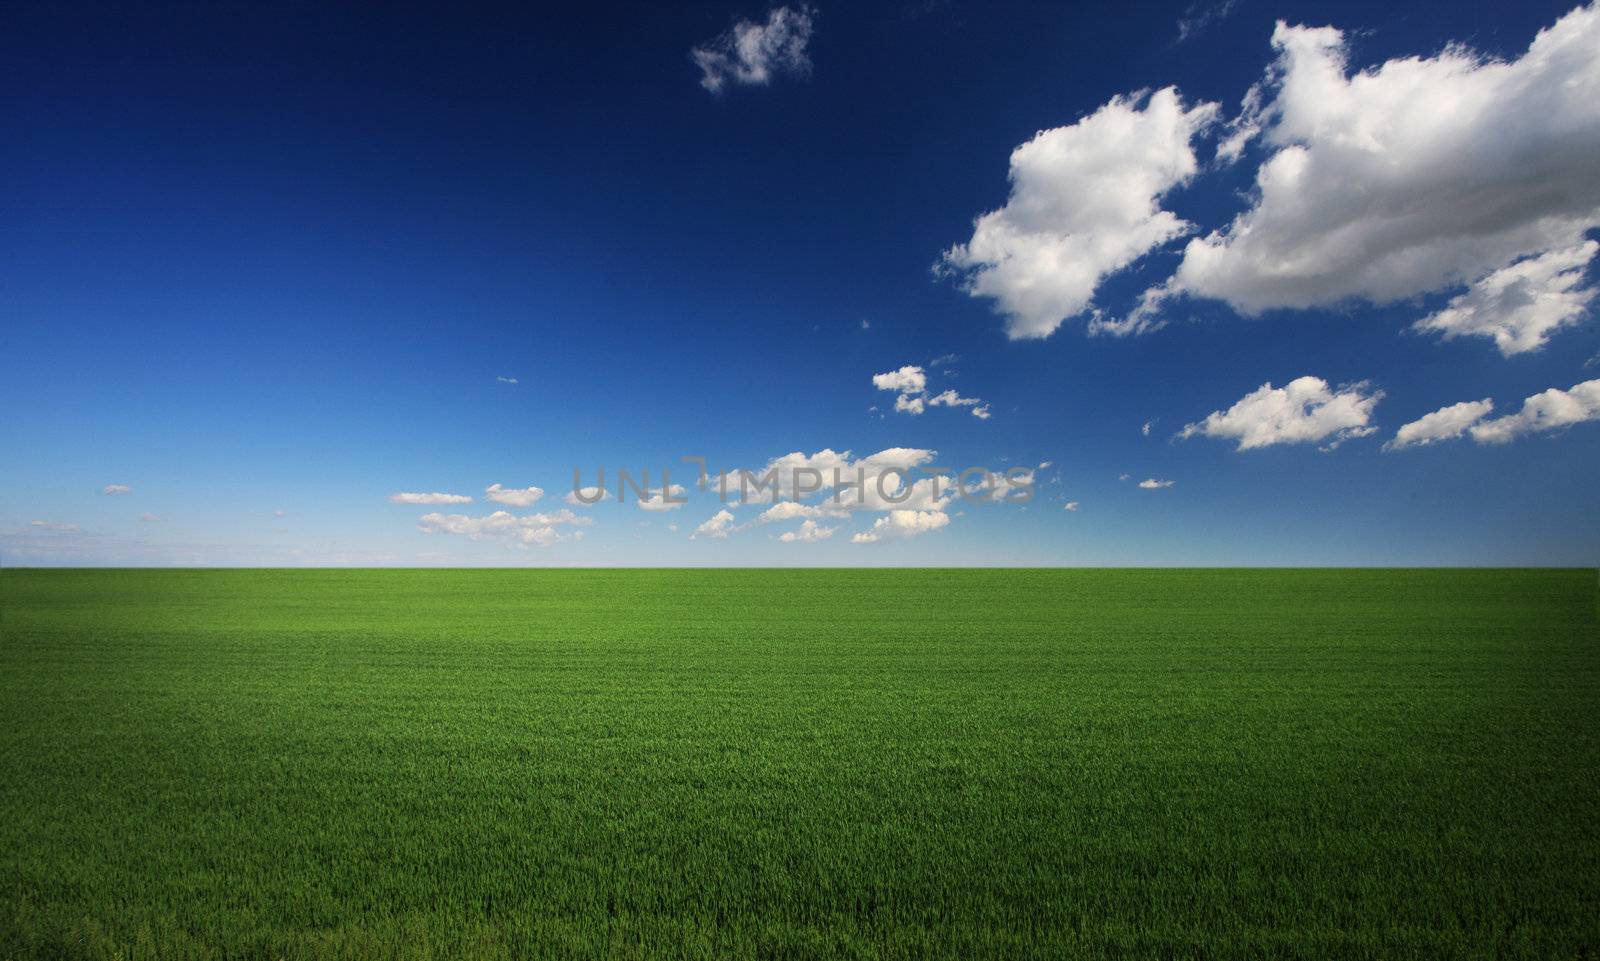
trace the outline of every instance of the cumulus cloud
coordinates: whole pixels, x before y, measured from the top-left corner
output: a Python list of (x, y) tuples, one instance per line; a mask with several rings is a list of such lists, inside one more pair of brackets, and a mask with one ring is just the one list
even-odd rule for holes
[(811, 64), (806, 51), (813, 29), (814, 12), (802, 4), (798, 7), (780, 6), (770, 11), (764, 24), (740, 19), (728, 31), (691, 51), (691, 58), (702, 72), (701, 85), (714, 94), (720, 93), (729, 85), (766, 85), (779, 76), (805, 77), (810, 74)]
[(898, 393), (923, 393), (926, 389), (926, 374), (921, 366), (907, 365), (893, 371), (873, 375), (872, 382), (876, 389), (894, 391)]
[(703, 537), (714, 539), (727, 539), (734, 525), (735, 517), (730, 511), (724, 509), (719, 511), (696, 528), (690, 535), (690, 539), (695, 539)]
[(760, 524), (786, 521), (798, 518), (840, 518), (849, 516), (849, 512), (841, 508), (822, 505), (805, 504), (797, 501), (782, 501), (764, 510), (757, 518), (755, 523)]
[(1414, 330), (1441, 333), (1445, 340), (1460, 336), (1491, 337), (1502, 355), (1507, 356), (1541, 349), (1551, 334), (1580, 320), (1595, 295), (1595, 288), (1584, 285), (1585, 271), (1600, 247), (1600, 243), (1589, 241), (1576, 246), (1554, 249), (1519, 261), (1476, 280), (1466, 292), (1453, 298), (1445, 308), (1415, 323)]
[(1269, 382), (1247, 395), (1227, 410), (1213, 412), (1201, 421), (1186, 425), (1178, 436), (1185, 439), (1198, 435), (1235, 440), (1240, 451), (1280, 444), (1324, 443), (1324, 450), (1330, 450), (1346, 440), (1369, 435), (1377, 430), (1370, 423), (1373, 410), (1384, 394), (1364, 382), (1346, 385), (1334, 390), (1321, 378), (1305, 375), (1278, 389)]
[(1600, 378), (1577, 384), (1567, 391), (1553, 388), (1526, 398), (1521, 409), (1517, 413), (1479, 422), (1470, 428), (1471, 437), (1480, 444), (1501, 444), (1529, 434), (1553, 431), (1579, 423), (1600, 420)]
[(1494, 402), (1487, 398), (1482, 400), (1462, 402), (1439, 409), (1399, 428), (1395, 437), (1384, 445), (1384, 450), (1394, 450), (1412, 446), (1421, 446), (1458, 438), (1492, 411)]
[[(1393, 59), (1375, 68), (1351, 72), (1344, 34), (1333, 28), (1278, 25), (1271, 40), (1277, 56), (1264, 81), (1252, 91), (1226, 150), (1237, 157), (1245, 139), (1258, 135), (1268, 155), (1258, 168), (1253, 203), (1224, 229), (1188, 242), (1170, 291), (1223, 300), (1242, 313), (1333, 305), (1351, 298), (1385, 304), (1466, 284), (1494, 290), (1493, 274), (1518, 260), (1581, 247), (1583, 232), (1600, 224), (1600, 178), (1593, 173), (1600, 150), (1600, 9), (1592, 5), (1575, 9), (1538, 34), (1524, 55), (1508, 63), (1488, 59), (1457, 44), (1434, 56)], [(1515, 304), (1470, 291), (1452, 325), (1513, 328), (1509, 344), (1537, 344), (1560, 305), (1506, 322), (1502, 311)]]
[(1150, 478), (1139, 482), (1137, 486), (1142, 489), (1152, 490), (1169, 488), (1175, 485), (1175, 480), (1165, 480)]
[[(907, 365), (896, 370), (873, 375), (872, 380), (874, 387), (880, 390), (896, 391), (895, 411), (920, 416), (927, 408), (941, 406), (957, 408), (970, 407), (972, 415), (985, 421), (991, 416), (988, 405), (982, 399), (961, 396), (955, 389), (947, 389), (937, 394), (929, 394), (926, 371), (921, 366)], [(935, 364), (946, 358), (939, 358)]]
[(685, 502), (686, 489), (682, 485), (671, 484), (667, 490), (647, 491), (645, 496), (637, 500), (637, 506), (641, 509), (654, 512), (661, 512), (681, 508)]
[(1215, 103), (1186, 107), (1174, 87), (1148, 94), (1116, 98), (1074, 124), (1043, 131), (1014, 150), (1010, 159), (1010, 195), (1005, 206), (976, 218), (972, 238), (945, 251), (938, 269), (958, 276), (967, 294), (994, 300), (1011, 339), (1045, 338), (1065, 321), (1089, 310), (1100, 282), (1158, 246), (1190, 232), (1192, 226), (1160, 206), (1161, 197), (1193, 176), (1199, 167), (1191, 143), (1218, 114)]
[(889, 540), (908, 538), (946, 527), (950, 520), (949, 515), (943, 511), (893, 510), (876, 520), (869, 530), (855, 533), (851, 539), (852, 543), (874, 543)]
[(492, 502), (520, 508), (530, 507), (544, 496), (545, 491), (539, 487), (533, 486), (517, 489), (510, 489), (502, 487), (499, 483), (495, 483), (485, 489), (485, 496), (487, 500)]
[(122, 495), (131, 493), (131, 487), (123, 484), (109, 484), (102, 488), (102, 495)]
[(604, 489), (598, 486), (579, 487), (576, 491), (569, 491), (564, 498), (565, 503), (572, 506), (587, 506), (598, 502), (606, 496)]
[(563, 527), (581, 528), (592, 524), (592, 519), (564, 509), (552, 513), (538, 513), (526, 515), (514, 515), (506, 511), (497, 511), (485, 516), (454, 514), (429, 513), (419, 519), (418, 529), (425, 533), (459, 535), (474, 540), (495, 539), (526, 546), (549, 546), (560, 542), (581, 540), (582, 530), (563, 531)]
[(777, 540), (787, 543), (807, 543), (819, 541), (829, 538), (836, 532), (837, 527), (824, 527), (819, 525), (813, 520), (808, 519), (803, 521), (798, 529), (782, 533)]
[(1070, 512), (1076, 512), (1079, 508), (1079, 502), (1075, 501), (1070, 501), (1064, 504), (1064, 510)]
[(847, 510), (885, 510), (897, 507), (928, 507), (947, 501), (952, 483), (943, 483), (935, 493), (933, 476), (910, 482), (908, 490), (906, 472), (933, 462), (936, 451), (910, 448), (890, 448), (856, 460), (850, 451), (838, 452), (828, 448), (809, 455), (798, 451), (769, 460), (763, 467), (750, 471), (747, 482), (737, 470), (708, 478), (708, 488), (726, 499), (774, 502), (799, 499), (814, 494), (827, 496), (827, 506)]

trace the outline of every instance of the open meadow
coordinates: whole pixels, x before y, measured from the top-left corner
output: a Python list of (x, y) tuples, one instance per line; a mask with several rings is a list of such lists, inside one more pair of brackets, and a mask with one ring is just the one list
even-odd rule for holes
[(1093, 957), (1600, 958), (1600, 679), (1595, 570), (722, 570), (6, 570), (0, 573), (0, 958), (1028, 958)]

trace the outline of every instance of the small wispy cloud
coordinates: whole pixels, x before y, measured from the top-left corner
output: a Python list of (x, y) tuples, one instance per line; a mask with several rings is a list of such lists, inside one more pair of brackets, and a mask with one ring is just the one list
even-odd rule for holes
[(1068, 501), (1064, 506), (1064, 510), (1070, 512), (1076, 512), (1079, 508), (1079, 502), (1075, 501)]
[(131, 493), (131, 487), (123, 484), (108, 484), (102, 490), (102, 495), (123, 495)]
[(813, 10), (801, 4), (797, 9), (782, 5), (771, 10), (765, 23), (759, 24), (741, 18), (727, 31), (705, 44), (692, 48), (691, 58), (702, 72), (701, 86), (714, 94), (720, 94), (729, 84), (762, 86), (779, 76), (804, 77), (810, 75), (811, 63), (806, 51), (813, 29)]
[(1175, 485), (1175, 480), (1163, 480), (1151, 478), (1139, 482), (1138, 487), (1142, 489), (1152, 490), (1169, 488)]
[(1237, 5), (1238, 0), (1220, 0), (1220, 2), (1208, 4), (1192, 3), (1186, 9), (1183, 16), (1177, 23), (1178, 35), (1177, 42), (1181, 43), (1196, 35), (1211, 24), (1226, 18)]
[(147, 523), (158, 523), (162, 521), (162, 518), (156, 514), (151, 512), (145, 512), (140, 515), (139, 521)]
[(82, 530), (77, 524), (54, 522), (42, 520), (32, 520), (29, 526), (35, 530), (63, 533), (77, 533)]
[(497, 382), (505, 384), (514, 385), (518, 384), (519, 382), (518, 378), (503, 376), (497, 376), (496, 378)]

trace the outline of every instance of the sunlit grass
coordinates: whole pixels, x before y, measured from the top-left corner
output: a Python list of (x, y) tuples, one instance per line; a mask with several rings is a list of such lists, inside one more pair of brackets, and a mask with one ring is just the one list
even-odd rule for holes
[(0, 957), (1264, 957), (1594, 957), (1600, 950), (1600, 670), (1593, 571), (10, 571), (0, 582)]

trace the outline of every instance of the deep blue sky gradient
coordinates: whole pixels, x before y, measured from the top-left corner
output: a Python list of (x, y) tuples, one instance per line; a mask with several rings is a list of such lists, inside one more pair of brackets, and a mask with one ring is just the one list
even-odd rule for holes
[[(1504, 413), (1531, 393), (1592, 378), (1600, 331), (1591, 319), (1536, 353), (1503, 358), (1481, 337), (1446, 342), (1405, 332), (1435, 302), (1237, 317), (1222, 304), (1190, 304), (1153, 336), (1087, 339), (1076, 320), (1045, 341), (1009, 342), (991, 306), (934, 277), (929, 266), (1005, 196), (1007, 154), (1039, 129), (1071, 123), (1117, 94), (1176, 83), (1189, 100), (1220, 100), (1229, 116), (1269, 61), (1273, 20), (1337, 25), (1354, 35), (1358, 66), (1459, 42), (1511, 58), (1571, 4), (1243, 2), (1195, 36), (1176, 43), (1183, 2), (1140, 6), (1005, 3), (817, 4), (812, 77), (712, 96), (699, 86), (689, 49), (764, 7), (741, 4), (567, 6), (25, 3), (12, 5), (0, 43), (6, 149), (0, 152), (0, 457), (0, 562), (14, 563), (1009, 564), (1595, 564), (1600, 557), (1600, 427), (1589, 425), (1496, 448), (1459, 443), (1389, 454), (1379, 446), (1399, 425), (1449, 403), (1490, 396)], [(386, 503), (393, 490), (446, 490), (479, 495), (488, 483), (544, 486), (555, 510), (576, 464), (658, 469), (692, 453), (729, 468), (826, 447), (866, 454), (887, 447), (932, 447), (949, 466), (1053, 463), (1029, 508), (970, 507), (944, 531), (896, 544), (849, 545), (866, 514), (821, 545), (777, 544), (773, 527), (715, 543), (686, 536), (718, 508), (705, 494), (669, 515), (603, 505), (584, 543), (523, 552), (415, 530), (419, 509)], [(1229, 443), (1172, 434), (1260, 385), (1308, 375), (1380, 386), (1379, 434), (1322, 454), (1313, 445), (1235, 452)], [(907, 418), (870, 384), (871, 374), (953, 353), (961, 359), (933, 380), (990, 402), (988, 422), (946, 408)], [(1168, 206), (1209, 230), (1239, 211), (1248, 169), (1173, 194)], [(1099, 300), (1118, 309), (1176, 262), (1175, 246), (1108, 282)], [(1121, 474), (1175, 479), (1170, 490), (1140, 491)], [(29, 525), (39, 519), (83, 529), (51, 539)], [(133, 486), (127, 497), (100, 495), (108, 482)]]

